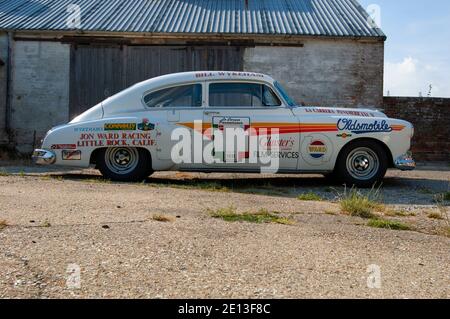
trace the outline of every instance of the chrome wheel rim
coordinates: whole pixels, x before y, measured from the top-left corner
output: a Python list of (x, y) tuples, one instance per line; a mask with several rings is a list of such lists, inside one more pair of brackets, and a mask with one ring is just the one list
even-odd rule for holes
[(105, 154), (105, 159), (106, 165), (110, 171), (120, 175), (124, 175), (129, 173), (133, 171), (137, 167), (138, 163), (139, 157), (137, 150), (133, 148), (108, 148)]
[(380, 162), (377, 154), (372, 150), (368, 148), (360, 147), (362, 148), (357, 148), (351, 151), (347, 158), (346, 165), (347, 170), (350, 175), (354, 178), (360, 180), (369, 180), (373, 178), (377, 173), (380, 166)]

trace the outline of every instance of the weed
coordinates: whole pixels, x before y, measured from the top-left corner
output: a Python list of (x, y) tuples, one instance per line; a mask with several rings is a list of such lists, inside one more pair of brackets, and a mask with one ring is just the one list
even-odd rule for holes
[(10, 175), (6, 170), (2, 169), (0, 171), (0, 176), (10, 176)]
[(310, 192), (308, 193), (300, 194), (298, 197), (299, 200), (306, 201), (322, 201), (323, 199), (322, 197), (312, 192)]
[(450, 201), (450, 191), (447, 191), (447, 192), (443, 194), (443, 199), (446, 201)]
[(409, 212), (405, 210), (388, 210), (384, 212), (385, 217), (386, 216), (395, 217), (411, 217), (416, 216), (416, 214), (412, 212)]
[(237, 213), (235, 207), (229, 207), (216, 210), (208, 210), (207, 212), (214, 218), (222, 219), (222, 220), (230, 222), (238, 222), (261, 223), (273, 223), (278, 224), (291, 225), (295, 222), (291, 219), (281, 217), (274, 213), (271, 213), (265, 209), (261, 209), (255, 213), (245, 212), (241, 213)]
[(379, 193), (379, 189), (375, 190), (374, 188), (366, 194), (360, 192), (355, 188), (353, 188), (349, 191), (345, 190), (344, 194), (340, 197), (340, 205), (342, 210), (352, 216), (356, 216), (364, 218), (373, 218), (375, 210), (383, 210), (383, 205), (379, 201), (380, 196)]
[(420, 187), (416, 190), (420, 193), (423, 194), (433, 194), (433, 191), (431, 189), (424, 187)]
[(397, 221), (393, 221), (382, 219), (371, 219), (367, 224), (367, 226), (377, 228), (387, 229), (396, 230), (411, 230), (411, 227), (403, 223)]
[(47, 220), (46, 220), (41, 224), (41, 228), (42, 227), (46, 228), (51, 227), (51, 223)]
[(442, 220), (444, 219), (442, 215), (440, 213), (436, 212), (431, 212), (426, 216), (431, 219)]

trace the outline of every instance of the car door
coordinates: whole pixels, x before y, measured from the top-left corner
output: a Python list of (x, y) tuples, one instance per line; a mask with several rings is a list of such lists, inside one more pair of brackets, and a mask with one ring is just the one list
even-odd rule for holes
[[(205, 162), (206, 166), (217, 169), (254, 170), (267, 166), (269, 161), (276, 165), (280, 170), (296, 170), (299, 154), (299, 142), (300, 136), (298, 119), (294, 115), (289, 107), (285, 105), (272, 86), (264, 82), (232, 81), (210, 81), (206, 83), (207, 106), (204, 110), (203, 122), (206, 127), (211, 129), (211, 139), (204, 139), (204, 149), (208, 150), (208, 144), (213, 146), (212, 152), (216, 162)], [(228, 149), (226, 136), (220, 143), (216, 143), (215, 130), (224, 132), (228, 128), (241, 128), (244, 132), (250, 129), (250, 134), (245, 135), (245, 148), (239, 147), (237, 142), (233, 149)], [(272, 129), (276, 130), (274, 134), (270, 134)], [(256, 134), (256, 140), (250, 137)]]
[[(156, 124), (156, 131), (157, 159), (166, 161), (170, 167), (175, 161), (172, 157), (172, 148), (183, 138), (180, 134), (180, 140), (172, 140), (172, 134), (176, 129), (183, 130), (189, 135), (190, 141), (186, 141), (190, 148), (192, 155), (193, 142), (193, 131), (183, 125), (186, 123), (193, 123), (197, 121), (201, 121), (203, 117), (203, 106), (205, 102), (203, 98), (203, 82), (198, 82), (194, 83), (188, 83), (173, 85), (155, 90), (144, 95), (143, 100), (148, 109), (147, 114), (152, 118), (151, 122)], [(191, 164), (192, 159), (181, 163), (176, 163), (182, 166)]]

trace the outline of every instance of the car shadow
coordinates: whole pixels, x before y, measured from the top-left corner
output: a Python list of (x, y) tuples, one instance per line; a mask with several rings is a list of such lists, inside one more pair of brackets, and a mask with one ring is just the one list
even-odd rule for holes
[[(290, 198), (297, 198), (300, 194), (309, 193), (317, 194), (325, 200), (336, 201), (350, 189), (341, 184), (333, 183), (323, 177), (303, 175), (288, 177), (284, 176), (264, 177), (247, 177), (231, 178), (227, 177), (223, 178), (205, 177), (180, 178), (175, 176), (150, 177), (138, 185), (153, 187), (170, 187), (191, 190), (200, 190), (249, 194)], [(436, 194), (447, 192), (449, 188), (449, 182), (444, 180), (396, 177), (386, 177), (383, 184), (373, 189), (359, 190), (364, 193), (379, 191), (380, 200), (386, 204), (395, 205), (434, 205)], [(97, 183), (116, 183), (105, 179), (98, 175), (70, 173), (51, 175), (51, 178), (76, 181), (87, 181)], [(134, 183), (125, 183), (132, 185)]]

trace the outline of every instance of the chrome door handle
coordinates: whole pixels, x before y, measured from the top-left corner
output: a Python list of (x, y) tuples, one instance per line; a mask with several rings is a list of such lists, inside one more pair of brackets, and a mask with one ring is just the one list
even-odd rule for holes
[(216, 111), (205, 111), (204, 114), (207, 115), (220, 115), (220, 112)]

